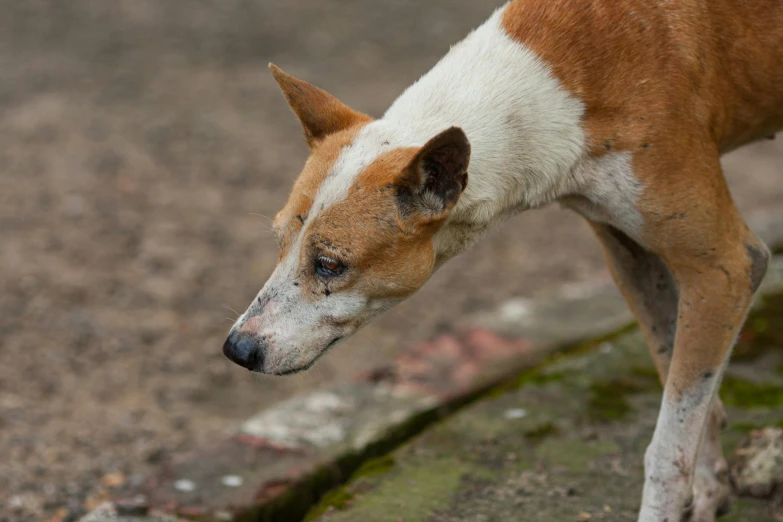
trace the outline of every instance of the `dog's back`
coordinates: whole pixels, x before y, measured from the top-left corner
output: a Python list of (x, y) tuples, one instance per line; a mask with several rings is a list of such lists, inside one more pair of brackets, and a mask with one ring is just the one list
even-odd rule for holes
[(508, 32), (533, 50), (552, 66), (559, 80), (582, 99), (587, 108), (587, 124), (594, 153), (612, 149), (636, 150), (642, 144), (682, 139), (681, 133), (692, 134), (696, 128), (711, 133), (722, 152), (772, 133), (783, 126), (783, 2), (776, 0), (688, 0), (666, 1), (614, 0), (515, 0), (505, 9), (503, 23)]

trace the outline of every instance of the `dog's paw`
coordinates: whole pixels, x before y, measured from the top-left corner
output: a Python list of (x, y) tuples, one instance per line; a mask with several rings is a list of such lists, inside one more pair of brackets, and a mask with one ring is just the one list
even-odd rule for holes
[(726, 514), (730, 508), (730, 489), (728, 477), (728, 467), (725, 459), (720, 458), (711, 469), (697, 469), (694, 477), (693, 492), (693, 500), (683, 514), (683, 521), (692, 522), (715, 522), (716, 518)]

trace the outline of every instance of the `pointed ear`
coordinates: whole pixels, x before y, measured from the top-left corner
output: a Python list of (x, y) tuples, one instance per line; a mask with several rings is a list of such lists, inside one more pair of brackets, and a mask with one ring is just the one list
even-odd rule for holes
[(453, 207), (466, 187), (468, 179), (467, 171), (470, 157), (470, 145), (464, 132), (459, 127), (451, 127), (431, 139), (418, 151), (397, 182), (399, 203), (403, 216), (418, 212), (433, 217), (439, 216)]
[(326, 92), (308, 83), (298, 79), (286, 73), (270, 62), (269, 67), (293, 111), (301, 122), (308, 145), (312, 148), (316, 143), (328, 135), (348, 128), (357, 124), (371, 121), (370, 117), (351, 109)]

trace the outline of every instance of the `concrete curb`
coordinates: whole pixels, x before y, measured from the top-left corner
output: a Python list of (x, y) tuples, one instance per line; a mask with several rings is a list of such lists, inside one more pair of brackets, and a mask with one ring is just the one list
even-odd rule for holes
[[(115, 500), (143, 498), (144, 508), (154, 515), (119, 517), (114, 504), (105, 504), (85, 517), (81, 522), (175, 520), (160, 517), (162, 513), (190, 519), (224, 521), (234, 520), (299, 521), (324, 492), (345, 481), (363, 461), (391, 450), (441, 417), (447, 415), (489, 389), (538, 364), (565, 347), (616, 332), (634, 321), (618, 291), (608, 277), (585, 284), (566, 286), (557, 293), (541, 299), (511, 299), (490, 312), (479, 314), (458, 332), (444, 334), (428, 342), (417, 343), (401, 353), (392, 363), (357, 377), (353, 382), (342, 383), (279, 403), (245, 421), (234, 436), (162, 466), (160, 470), (135, 489), (118, 492)], [(754, 229), (771, 247), (783, 247), (783, 213), (756, 214), (749, 221)]]

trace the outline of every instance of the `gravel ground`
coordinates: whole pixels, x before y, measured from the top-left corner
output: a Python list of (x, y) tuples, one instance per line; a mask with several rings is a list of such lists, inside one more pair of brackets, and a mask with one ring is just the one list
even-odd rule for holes
[[(0, 271), (0, 520), (70, 519), (94, 503), (104, 489), (134, 478), (156, 463), (225, 435), (239, 420), (281, 398), (350, 375), (389, 358), (400, 345), (458, 324), (462, 317), (513, 295), (534, 295), (561, 283), (587, 279), (604, 270), (600, 251), (585, 225), (575, 216), (554, 208), (521, 215), (492, 233), (474, 250), (449, 263), (420, 293), (355, 336), (308, 373), (297, 377), (256, 379), (224, 359), (220, 349), (234, 312), (245, 308), (274, 266), (276, 252), (267, 221), (282, 205), (307, 152), (300, 131), (265, 67), (269, 60), (329, 90), (358, 109), (378, 116), (391, 100), (499, 3), (495, 1), (225, 0), (113, 0), (0, 0)], [(725, 160), (738, 203), (747, 213), (783, 202), (781, 141), (756, 144)]]

